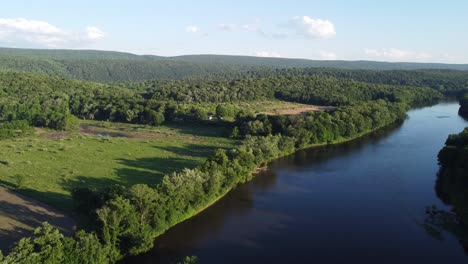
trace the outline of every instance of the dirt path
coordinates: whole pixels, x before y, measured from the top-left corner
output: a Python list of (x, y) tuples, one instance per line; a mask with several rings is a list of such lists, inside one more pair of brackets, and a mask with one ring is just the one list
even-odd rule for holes
[(21, 238), (30, 234), (32, 230), (46, 220), (66, 234), (71, 234), (75, 228), (75, 221), (57, 210), (45, 204), (17, 194), (0, 186), (0, 249), (4, 252), (8, 251), (12, 244)]

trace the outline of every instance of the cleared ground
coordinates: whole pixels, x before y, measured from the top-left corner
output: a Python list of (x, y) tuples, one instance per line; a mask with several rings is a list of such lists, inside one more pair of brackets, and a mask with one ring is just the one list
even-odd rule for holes
[(270, 111), (260, 112), (261, 114), (272, 115), (293, 115), (316, 111), (328, 111), (336, 109), (334, 108), (336, 107), (328, 106), (316, 106), (306, 105), (294, 104), (290, 105), (287, 104), (278, 106), (272, 108)]
[(243, 102), (234, 104), (237, 108), (250, 111), (256, 114), (279, 115), (289, 115), (300, 114), (313, 111), (327, 111), (336, 109), (336, 107), (330, 106), (319, 106), (290, 102), (273, 100), (271, 101), (265, 101)]
[(45, 221), (50, 223), (58, 228), (63, 232), (67, 234), (74, 230), (75, 224), (74, 220), (60, 212), (56, 209), (50, 206), (32, 199), (19, 195), (7, 189), (0, 187), (0, 250), (5, 251), (15, 242), (31, 233), (31, 231)]

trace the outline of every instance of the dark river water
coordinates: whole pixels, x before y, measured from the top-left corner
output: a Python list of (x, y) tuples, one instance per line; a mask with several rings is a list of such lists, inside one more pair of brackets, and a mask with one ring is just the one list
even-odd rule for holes
[(442, 103), (437, 105), (410, 111), (404, 123), (351, 142), (336, 146), (308, 149), (272, 163), (267, 171), (256, 177), (252, 182), (240, 185), (217, 203), (197, 216), (178, 225), (156, 240), (154, 250), (144, 255), (129, 259), (127, 263), (157, 263), (190, 255), (197, 255), (201, 263), (406, 263), (468, 263), (468, 257), (456, 237), (448, 233), (442, 233), (443, 240), (437, 240), (426, 231), (422, 224), (426, 216), (425, 210), (427, 206), (435, 205), (439, 208), (448, 209), (437, 197), (434, 189), (438, 167), (436, 157), (449, 134), (460, 132), (468, 123), (458, 116), (458, 103)]

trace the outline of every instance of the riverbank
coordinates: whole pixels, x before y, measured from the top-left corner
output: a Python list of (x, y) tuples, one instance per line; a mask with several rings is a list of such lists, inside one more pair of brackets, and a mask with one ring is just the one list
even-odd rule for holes
[(459, 114), (466, 119), (468, 119), (468, 95), (467, 93), (464, 97), (460, 98), (460, 105)]
[[(466, 124), (455, 112), (459, 110), (455, 103), (443, 104), (408, 111), (409, 118), (401, 125), (371, 133), (353, 142), (320, 148), (312, 148), (271, 163), (268, 171), (254, 178), (251, 182), (239, 185), (224, 198), (197, 216), (174, 227), (155, 241), (155, 248), (147, 254), (130, 258), (124, 263), (131, 264), (143, 264), (171, 262), (184, 256), (196, 255), (202, 263), (286, 263), (290, 262), (345, 263), (350, 260), (362, 263), (375, 263), (381, 257), (400, 263), (440, 263), (444, 260), (462, 264), (466, 259), (456, 240), (447, 234), (442, 242), (432, 238), (420, 224), (425, 220), (425, 207), (435, 204), (439, 206), (440, 202), (434, 190), (434, 182), (438, 167), (434, 159), (446, 139), (446, 135), (457, 131)], [(368, 255), (370, 247), (375, 254)], [(388, 248), (388, 241), (392, 241), (392, 247)]]
[[(303, 147), (295, 149), (293, 152), (283, 152), (275, 158), (267, 161), (261, 165), (255, 168), (250, 172), (250, 176), (247, 181), (252, 180), (257, 174), (268, 170), (268, 166), (267, 164), (284, 157), (292, 155), (296, 152), (306, 149), (314, 148), (329, 145), (338, 145), (346, 143), (360, 138), (390, 126), (392, 126), (400, 122), (403, 122), (403, 120), (397, 120), (389, 124), (378, 127), (362, 133), (360, 133), (348, 138), (344, 137), (337, 139), (327, 143), (315, 144), (310, 144)], [(198, 215), (214, 205), (228, 194), (238, 186), (235, 185), (224, 192), (212, 200), (207, 202), (206, 204), (200, 208), (193, 210), (193, 212), (188, 212), (185, 216), (175, 223), (161, 232), (157, 233), (155, 239), (166, 233), (167, 231), (184, 222)]]

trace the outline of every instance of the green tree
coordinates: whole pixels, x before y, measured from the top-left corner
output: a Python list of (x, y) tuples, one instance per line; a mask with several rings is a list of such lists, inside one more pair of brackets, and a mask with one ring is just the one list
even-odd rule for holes
[(218, 104), (216, 108), (216, 115), (219, 117), (224, 117), (229, 115), (229, 109), (226, 107), (220, 104)]

